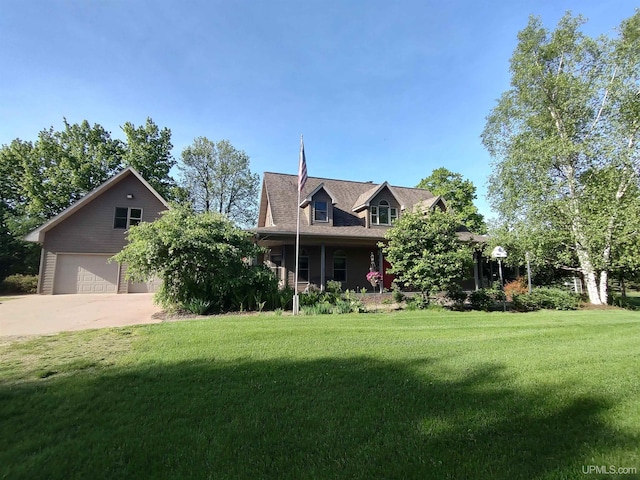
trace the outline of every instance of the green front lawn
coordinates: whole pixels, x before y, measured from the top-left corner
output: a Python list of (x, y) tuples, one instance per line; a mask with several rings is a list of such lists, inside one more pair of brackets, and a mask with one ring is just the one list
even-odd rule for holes
[(518, 314), (430, 311), (312, 317), (268, 316), (219, 317), (205, 320), (73, 333), (2, 344), (0, 352), (0, 478), (94, 479), (259, 478), (361, 478), (558, 479), (599, 477), (583, 474), (592, 466), (636, 467), (637, 473), (619, 478), (640, 477), (640, 313), (617, 310), (588, 311)]

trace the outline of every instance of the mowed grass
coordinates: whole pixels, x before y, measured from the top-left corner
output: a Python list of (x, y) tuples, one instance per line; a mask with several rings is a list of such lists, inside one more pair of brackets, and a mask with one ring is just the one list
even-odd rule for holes
[(637, 478), (640, 471), (640, 314), (619, 309), (570, 312), (539, 312), (528, 314), (410, 312), (313, 317), (241, 316), (82, 332), (3, 343), (0, 347), (0, 477), (11, 479), (122, 479), (126, 478), (299, 479), (315, 478), (384, 479), (558, 479), (599, 477), (584, 474), (592, 465), (636, 469), (636, 474), (612, 475), (601, 473), (601, 478)]

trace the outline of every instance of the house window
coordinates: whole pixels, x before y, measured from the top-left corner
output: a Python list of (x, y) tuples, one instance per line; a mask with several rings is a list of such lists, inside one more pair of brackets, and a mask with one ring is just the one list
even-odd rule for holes
[(114, 222), (114, 229), (126, 229), (133, 225), (138, 225), (142, 220), (142, 209), (136, 208), (116, 207), (115, 211)]
[(334, 252), (333, 261), (333, 278), (335, 281), (346, 282), (347, 276), (347, 264), (346, 262), (347, 258), (345, 253), (341, 250)]
[(397, 220), (398, 216), (397, 212), (397, 208), (390, 206), (389, 202), (385, 200), (381, 200), (377, 206), (370, 206), (371, 218), (371, 224), (376, 225), (392, 225)]
[(300, 252), (299, 258), (298, 277), (298, 282), (308, 282), (310, 277), (309, 276), (309, 257), (307, 251), (303, 249)]
[(328, 222), (328, 210), (326, 201), (314, 201), (314, 221), (319, 222)]

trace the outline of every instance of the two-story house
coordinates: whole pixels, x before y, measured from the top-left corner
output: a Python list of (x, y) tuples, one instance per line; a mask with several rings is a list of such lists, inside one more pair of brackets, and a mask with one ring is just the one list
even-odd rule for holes
[[(264, 261), (277, 272), (281, 285), (293, 286), (295, 281), (295, 252), (297, 209), (300, 209), (300, 244), (298, 290), (303, 290), (310, 285), (322, 288), (328, 280), (340, 281), (345, 289), (372, 288), (365, 278), (372, 267), (383, 273), (383, 286), (390, 289), (393, 276), (386, 272), (390, 267), (377, 243), (384, 241), (384, 234), (401, 215), (414, 209), (447, 208), (443, 199), (423, 189), (392, 186), (386, 182), (379, 184), (309, 177), (301, 194), (301, 203), (297, 197), (297, 176), (266, 172), (264, 176), (260, 201), (258, 225), (255, 230), (259, 244), (269, 249)], [(481, 287), (481, 264), (478, 258), (465, 288)], [(485, 237), (472, 234), (462, 227), (458, 235), (465, 241), (483, 241)]]

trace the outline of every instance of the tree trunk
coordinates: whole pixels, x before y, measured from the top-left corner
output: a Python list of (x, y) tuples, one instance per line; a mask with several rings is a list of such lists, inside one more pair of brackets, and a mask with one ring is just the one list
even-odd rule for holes
[(602, 304), (608, 304), (608, 271), (604, 270), (600, 272), (600, 277), (599, 294)]
[[(603, 303), (601, 295), (602, 283), (599, 284), (598, 277), (589, 257), (589, 253), (578, 244), (576, 248), (576, 251), (581, 269), (583, 274), (590, 303), (594, 305), (599, 305), (606, 304), (606, 295)], [(604, 290), (606, 294), (606, 280)], [(606, 278), (606, 272), (602, 272), (605, 274), (605, 280)]]

